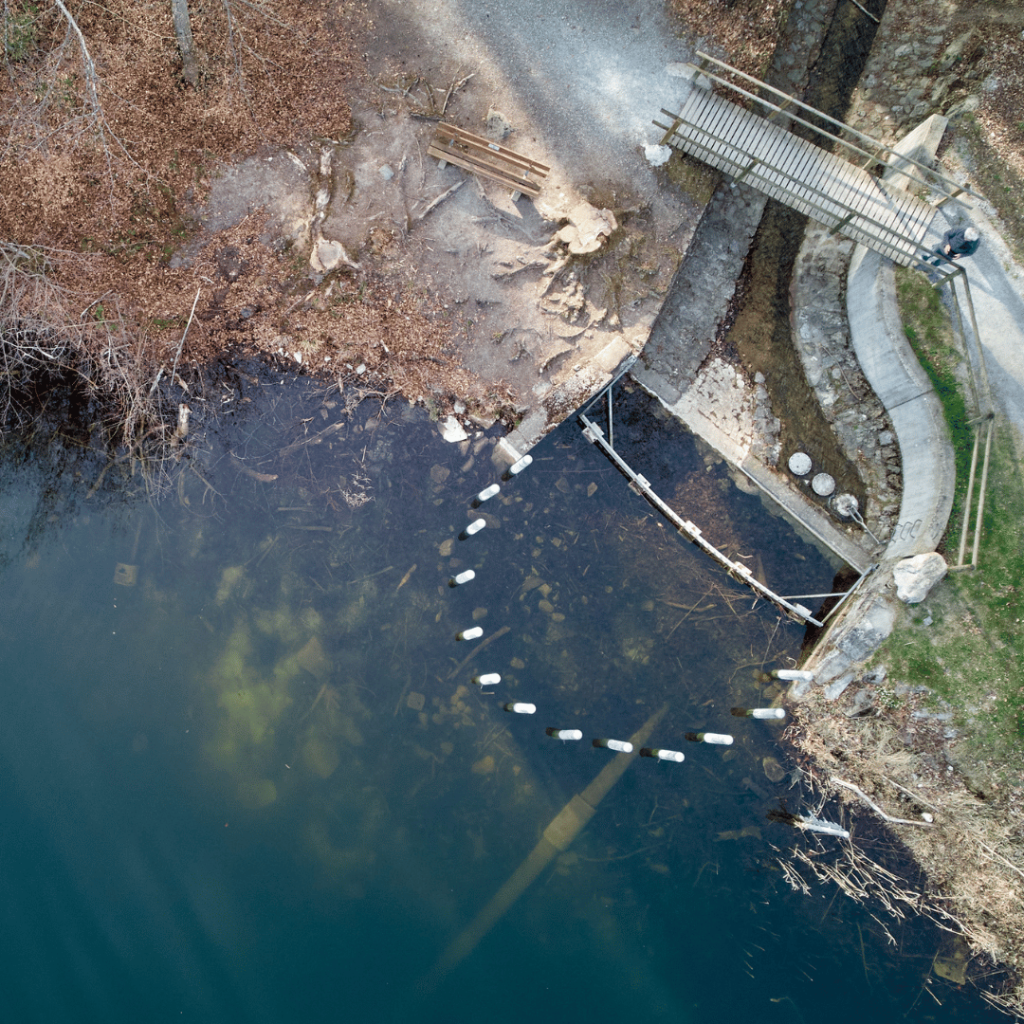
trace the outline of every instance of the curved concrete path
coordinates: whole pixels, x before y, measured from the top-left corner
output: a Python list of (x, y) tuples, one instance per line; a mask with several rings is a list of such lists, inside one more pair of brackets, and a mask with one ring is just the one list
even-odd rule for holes
[(891, 418), (901, 453), (903, 484), (900, 518), (889, 540), (884, 556), (888, 560), (934, 551), (945, 530), (952, 506), (955, 484), (955, 458), (940, 402), (905, 336), (896, 301), (894, 264), (877, 253), (858, 245), (851, 260), (847, 286), (847, 306), (852, 344), (863, 372)]

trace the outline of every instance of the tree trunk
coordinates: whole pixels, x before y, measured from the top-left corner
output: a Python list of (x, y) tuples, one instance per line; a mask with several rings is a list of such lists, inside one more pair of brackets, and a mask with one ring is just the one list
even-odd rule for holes
[(182, 75), (188, 85), (194, 88), (198, 85), (199, 70), (190, 23), (187, 0), (171, 0), (171, 4), (174, 30), (181, 54), (183, 63)]

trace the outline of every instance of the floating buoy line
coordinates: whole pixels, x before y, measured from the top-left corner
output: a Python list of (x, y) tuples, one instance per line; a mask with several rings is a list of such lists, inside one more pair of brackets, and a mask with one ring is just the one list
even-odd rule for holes
[[(686, 760), (683, 751), (646, 745), (650, 735), (657, 727), (668, 708), (666, 704), (656, 712), (627, 740), (598, 735), (590, 740), (592, 748), (608, 750), (615, 755), (588, 786), (574, 796), (544, 830), (540, 840), (521, 865), (447, 948), (424, 983), (432, 986), (468, 956), (495, 923), (560, 852), (564, 852), (596, 812), (597, 805), (636, 756), (659, 763), (680, 764)], [(476, 654), (510, 630), (507, 625), (486, 637), (483, 627), (473, 626), (456, 632), (454, 642), (480, 641), (456, 667), (449, 678), (454, 678)], [(850, 834), (839, 826), (810, 815), (787, 815), (778, 817), (795, 827), (845, 839)], [(783, 707), (753, 708), (732, 707), (733, 716), (767, 722), (784, 720), (787, 712)], [(705, 731), (684, 733), (685, 740), (715, 746), (731, 746), (735, 738), (729, 734)], [(471, 677), (480, 694), (499, 693), (502, 677), (497, 671), (481, 671)], [(583, 730), (556, 725), (543, 726), (545, 735), (564, 744), (583, 741)], [(501, 704), (503, 711), (532, 719), (539, 709), (537, 703), (515, 700)], [(503, 483), (514, 481), (534, 460), (527, 454), (510, 465), (500, 477)], [(470, 507), (476, 509), (502, 492), (500, 483), (492, 483), (472, 497)], [(804, 606), (795, 606), (767, 591), (771, 598), (787, 612), (812, 623), (816, 622)], [(458, 533), (458, 541), (469, 542), (488, 525), (480, 516)], [(474, 583), (477, 577), (473, 569), (452, 575), (447, 582), (452, 590)], [(771, 674), (780, 679), (808, 679), (812, 673), (800, 670), (776, 670)], [(749, 569), (744, 581), (758, 589), (767, 589), (749, 580)]]
[[(634, 755), (665, 763), (682, 763), (686, 757), (681, 751), (657, 747), (644, 747), (637, 752), (629, 741), (608, 737), (592, 737), (592, 747), (609, 750), (617, 754)], [(746, 709), (737, 707), (732, 709), (733, 716), (751, 718), (762, 721), (783, 721), (786, 717), (786, 709), (779, 707)], [(731, 746), (735, 738), (728, 734), (704, 731), (684, 733), (686, 741), (718, 746)], [(502, 680), (501, 673), (485, 670), (472, 676), (471, 681), (481, 693), (497, 692)], [(578, 742), (584, 738), (580, 729), (546, 726), (545, 735), (562, 742)], [(501, 483), (513, 481), (532, 464), (533, 458), (528, 453), (510, 465), (501, 475)], [(502, 484), (495, 481), (476, 494), (470, 501), (470, 508), (476, 509), (501, 493)], [(539, 710), (536, 703), (524, 701), (512, 701), (502, 704), (503, 710), (512, 714), (532, 716)], [(485, 632), (479, 625), (457, 631), (455, 641), (483, 640), (480, 649), (497, 635), (484, 640)], [(468, 541), (485, 529), (487, 521), (481, 517), (473, 520), (457, 534), (459, 541)], [(476, 571), (469, 569), (449, 577), (448, 584), (452, 590), (476, 581)], [(772, 674), (780, 679), (807, 679), (812, 674), (799, 670), (776, 670)]]

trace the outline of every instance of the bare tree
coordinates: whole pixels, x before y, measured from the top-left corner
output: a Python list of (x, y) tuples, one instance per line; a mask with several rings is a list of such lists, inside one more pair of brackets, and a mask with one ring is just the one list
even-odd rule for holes
[(187, 0), (171, 0), (172, 17), (175, 34), (181, 54), (183, 63), (183, 78), (193, 89), (198, 85), (199, 69), (192, 33)]

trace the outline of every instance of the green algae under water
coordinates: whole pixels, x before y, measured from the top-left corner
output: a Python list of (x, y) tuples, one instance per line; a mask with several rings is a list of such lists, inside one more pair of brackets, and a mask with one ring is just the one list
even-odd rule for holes
[[(777, 694), (757, 673), (793, 663), (803, 632), (678, 539), (569, 421), (534, 450), (534, 464), (475, 512), (470, 498), (496, 479), (492, 436), (446, 446), (421, 411), (366, 401), (346, 413), (306, 383), (253, 391), (251, 409), (191, 454), (162, 499), (145, 501), (138, 476), (84, 497), (99, 468), (50, 449), (8, 454), (0, 470), (0, 626), (5, 660), (0, 754), (6, 793), (0, 881), (0, 947), (6, 967), (5, 1020), (22, 1021), (546, 1020), (809, 1021), (985, 1019), (979, 1000), (930, 974), (949, 943), (922, 921), (881, 922), (833, 890), (793, 891), (779, 868), (790, 847), (819, 843), (765, 817), (781, 803), (799, 813), (814, 796), (778, 740), (780, 725), (730, 717), (732, 705), (757, 706)], [(615, 444), (667, 500), (784, 594), (829, 591), (834, 569), (672, 423), (658, 422), (640, 394), (620, 393)], [(667, 703), (650, 745), (685, 750), (682, 765), (636, 759), (582, 832), (449, 976), (431, 979), (431, 967), (534, 846), (546, 825), (615, 755), (590, 745), (593, 737), (624, 739)], [(685, 743), (686, 730), (734, 733), (730, 748)], [(455, 633), (476, 624), (495, 639), (466, 662), (477, 642), (455, 642)], [(581, 729), (583, 742), (562, 744), (545, 736), (545, 726)], [(494, 693), (472, 685), (479, 672), (502, 674)], [(504, 713), (511, 700), (536, 703), (536, 716)], [(478, 515), (487, 528), (466, 541), (457, 534)], [(470, 567), (477, 579), (453, 590), (449, 577)]]

